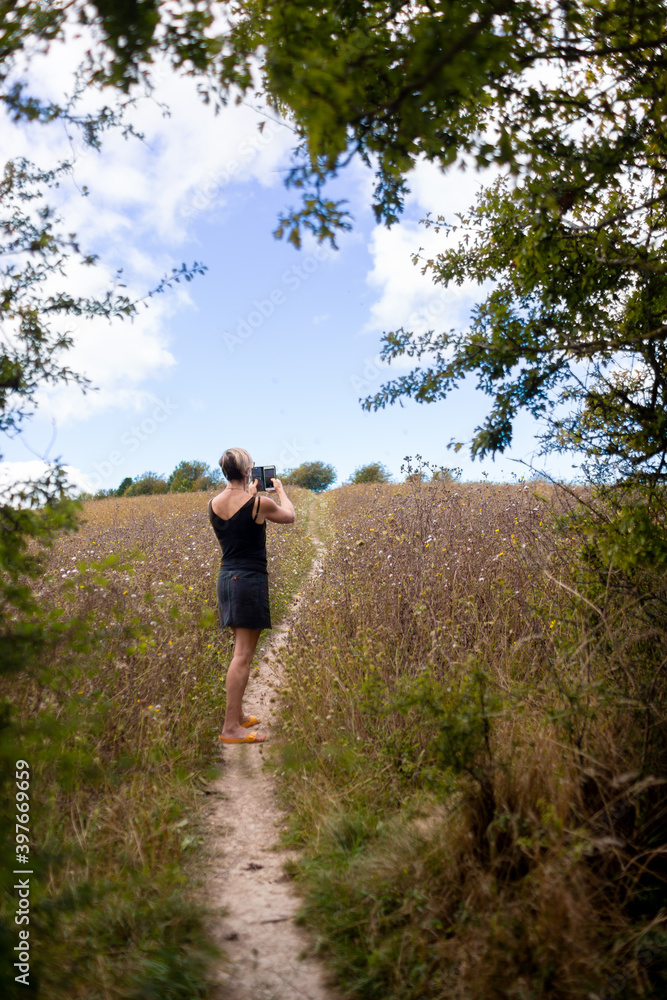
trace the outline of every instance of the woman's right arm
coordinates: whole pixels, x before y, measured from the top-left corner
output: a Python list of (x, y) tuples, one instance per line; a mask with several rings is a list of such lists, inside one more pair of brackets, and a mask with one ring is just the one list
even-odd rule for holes
[(278, 523), (293, 523), (295, 520), (295, 511), (292, 503), (287, 496), (280, 480), (276, 478), (271, 479), (281, 503), (279, 507), (270, 497), (262, 497), (262, 506), (265, 520), (269, 520)]

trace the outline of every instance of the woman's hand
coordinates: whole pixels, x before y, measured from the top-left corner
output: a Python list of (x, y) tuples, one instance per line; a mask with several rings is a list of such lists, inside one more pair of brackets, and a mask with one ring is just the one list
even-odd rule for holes
[(283, 490), (282, 482), (279, 478), (273, 477), (271, 480), (271, 482), (276, 490), (276, 491), (280, 491)]
[(259, 485), (259, 481), (260, 480), (256, 479), (252, 482), (248, 486), (247, 492), (249, 496), (255, 496), (258, 490)]

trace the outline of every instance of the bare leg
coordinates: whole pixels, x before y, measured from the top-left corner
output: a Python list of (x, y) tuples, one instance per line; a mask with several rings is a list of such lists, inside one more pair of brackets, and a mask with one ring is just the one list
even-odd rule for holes
[(226, 677), (226, 709), (225, 720), (221, 736), (228, 737), (244, 737), (248, 735), (247, 730), (240, 725), (244, 718), (242, 705), (243, 697), (249, 677), (250, 666), (252, 661), (260, 634), (260, 630), (256, 630), (241, 628), (233, 628), (235, 640), (233, 656)]

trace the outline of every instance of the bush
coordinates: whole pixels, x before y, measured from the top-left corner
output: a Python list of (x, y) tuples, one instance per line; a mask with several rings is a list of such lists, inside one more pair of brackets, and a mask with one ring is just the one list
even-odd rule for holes
[(382, 463), (376, 462), (355, 469), (347, 484), (350, 485), (357, 485), (371, 483), (387, 483), (391, 482), (391, 474)]
[(132, 484), (132, 480), (131, 477), (125, 477), (120, 484), (116, 491), (114, 491), (116, 496), (123, 496)]
[(459, 467), (446, 467), (442, 466), (434, 470), (432, 474), (432, 481), (435, 481), (447, 483), (460, 482), (463, 470)]
[(126, 489), (123, 495), (128, 497), (133, 496), (160, 494), (168, 493), (169, 487), (164, 477), (149, 471), (135, 478), (131, 485)]
[(281, 477), (284, 484), (296, 486), (311, 490), (317, 493), (322, 492), (335, 482), (337, 473), (333, 466), (318, 461), (303, 464), (297, 468), (290, 470)]
[(221, 476), (221, 471), (209, 467), (206, 462), (193, 460), (194, 461), (182, 461), (178, 464), (169, 477), (168, 482), (169, 492), (207, 491), (220, 482)]

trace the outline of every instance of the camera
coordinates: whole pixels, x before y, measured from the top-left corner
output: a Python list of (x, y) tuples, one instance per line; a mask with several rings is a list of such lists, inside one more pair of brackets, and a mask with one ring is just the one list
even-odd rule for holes
[(259, 484), (258, 491), (272, 491), (275, 489), (271, 484), (271, 479), (277, 477), (276, 466), (268, 466), (264, 467), (258, 466), (253, 467), (251, 481), (258, 480)]

